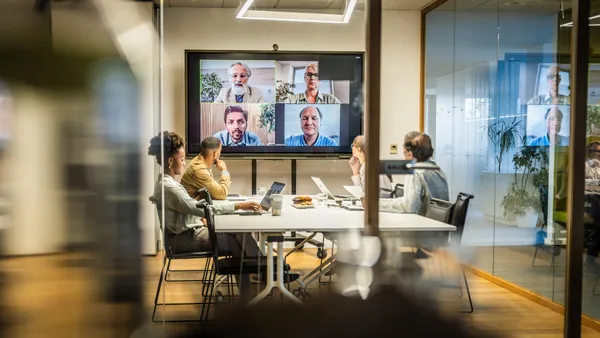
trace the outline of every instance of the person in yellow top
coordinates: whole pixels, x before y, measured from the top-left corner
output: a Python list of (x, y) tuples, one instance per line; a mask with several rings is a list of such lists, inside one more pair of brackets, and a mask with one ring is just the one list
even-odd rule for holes
[[(220, 200), (226, 200), (231, 183), (231, 178), (226, 166), (225, 162), (219, 159), (222, 147), (221, 141), (217, 138), (213, 137), (207, 137), (201, 143), (200, 154), (190, 161), (181, 179), (181, 183), (184, 187), (190, 196), (198, 200), (202, 199), (204, 196), (198, 192), (205, 187), (213, 199)], [(221, 177), (219, 181), (215, 180), (211, 168), (213, 164), (221, 171)]]

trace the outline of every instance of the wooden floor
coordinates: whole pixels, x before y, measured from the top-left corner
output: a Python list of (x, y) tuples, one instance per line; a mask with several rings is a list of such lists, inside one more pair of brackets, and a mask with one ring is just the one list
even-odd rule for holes
[[(89, 262), (80, 256), (68, 255), (47, 256), (6, 259), (0, 262), (0, 270), (8, 273), (8, 283), (2, 304), (9, 308), (0, 310), (10, 314), (9, 323), (5, 337), (129, 337), (132, 330), (128, 325), (132, 318), (139, 314), (131, 304), (113, 304), (105, 302), (100, 298), (102, 281), (97, 274), (98, 269), (89, 269)], [(472, 314), (459, 313), (458, 308), (467, 305), (463, 302), (454, 307), (445, 307), (447, 315), (507, 337), (535, 338), (562, 337), (563, 316), (478, 277), (469, 274), (468, 278), (476, 311)], [(161, 256), (144, 258), (144, 286), (143, 297), (145, 313), (141, 316), (148, 322), (132, 337), (160, 337), (177, 330), (175, 325), (151, 324), (149, 320), (162, 261)], [(193, 284), (168, 284), (160, 298), (170, 301), (187, 300), (199, 295)], [(295, 270), (308, 271), (319, 263), (313, 251), (307, 250), (291, 255), (289, 262)], [(584, 327), (582, 337), (600, 337), (600, 333)], [(327, 286), (312, 287), (311, 292), (314, 296), (327, 291)], [(173, 268), (180, 268), (201, 265), (198, 261), (189, 261)], [(193, 314), (198, 310), (190, 307), (189, 312)], [(278, 300), (279, 296), (271, 299)]]

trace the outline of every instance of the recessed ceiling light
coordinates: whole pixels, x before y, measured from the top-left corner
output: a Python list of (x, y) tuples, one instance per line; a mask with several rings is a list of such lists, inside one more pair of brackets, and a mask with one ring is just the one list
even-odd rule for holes
[(238, 7), (236, 18), (241, 19), (263, 20), (282, 21), (304, 22), (325, 23), (348, 23), (358, 0), (347, 0), (343, 14), (306, 13), (302, 12), (276, 11), (270, 11), (250, 9), (255, 0), (247, 0)]

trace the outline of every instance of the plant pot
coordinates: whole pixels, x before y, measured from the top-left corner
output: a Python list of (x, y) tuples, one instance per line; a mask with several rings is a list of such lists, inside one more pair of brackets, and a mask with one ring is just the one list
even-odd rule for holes
[(517, 216), (515, 216), (516, 222), (518, 227), (523, 228), (534, 228), (537, 226), (538, 218), (538, 212), (532, 209), (527, 209), (525, 215)]

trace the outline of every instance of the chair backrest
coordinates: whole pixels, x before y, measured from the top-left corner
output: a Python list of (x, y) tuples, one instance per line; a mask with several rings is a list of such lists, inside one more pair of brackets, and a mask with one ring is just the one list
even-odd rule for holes
[(208, 229), (209, 233), (210, 246), (215, 262), (219, 259), (217, 233), (216, 235), (215, 224), (214, 213), (212, 209), (209, 204), (205, 202), (206, 203), (202, 203), (202, 207), (204, 211), (206, 221), (206, 225)]
[(157, 214), (159, 221), (159, 227), (161, 231), (163, 247), (165, 248), (165, 252), (167, 256), (168, 257), (172, 257), (174, 253), (174, 251), (169, 245), (167, 241), (167, 234), (166, 232), (168, 231), (166, 227), (163, 227), (162, 220), (162, 211), (161, 206), (160, 199), (153, 196), (152, 196), (148, 199), (155, 205)]
[(454, 205), (452, 216), (450, 224), (454, 225), (456, 228), (456, 235), (458, 244), (460, 244), (463, 232), (465, 226), (467, 213), (468, 211), (469, 201), (475, 197), (472, 195), (460, 192)]
[(428, 204), (426, 212), (425, 217), (436, 220), (442, 222), (450, 224), (452, 219), (454, 204), (450, 202), (432, 198)]
[(394, 190), (392, 194), (392, 198), (396, 198), (403, 197), (404, 193), (404, 185), (399, 183), (397, 183), (394, 188)]

